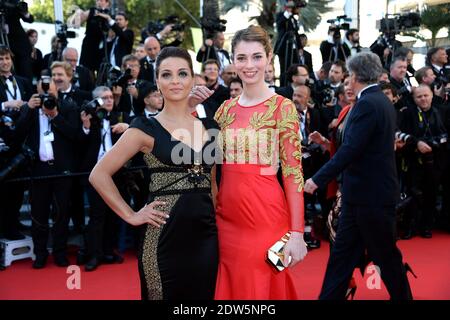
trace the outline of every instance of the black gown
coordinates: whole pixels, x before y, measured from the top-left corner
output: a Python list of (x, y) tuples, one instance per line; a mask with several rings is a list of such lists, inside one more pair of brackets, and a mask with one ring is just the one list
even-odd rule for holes
[[(202, 152), (196, 152), (182, 142), (173, 139), (170, 133), (155, 118), (138, 117), (132, 121), (130, 128), (136, 128), (153, 137), (155, 142), (152, 152), (144, 155), (145, 161), (150, 170), (151, 180), (149, 187), (150, 195), (149, 201), (156, 200), (166, 202), (166, 205), (155, 208), (167, 212), (171, 215), (160, 229), (150, 225), (145, 225), (138, 258), (142, 298), (153, 300), (197, 299), (206, 300), (212, 300), (214, 296), (216, 277), (218, 265), (218, 245), (215, 213), (211, 195), (211, 168), (214, 163), (214, 158), (200, 156), (215, 150), (216, 138), (211, 135), (208, 141), (203, 145)], [(214, 120), (202, 119), (203, 126), (207, 129), (217, 129), (218, 127)], [(184, 163), (177, 163), (178, 157), (172, 157), (172, 152), (183, 156)]]

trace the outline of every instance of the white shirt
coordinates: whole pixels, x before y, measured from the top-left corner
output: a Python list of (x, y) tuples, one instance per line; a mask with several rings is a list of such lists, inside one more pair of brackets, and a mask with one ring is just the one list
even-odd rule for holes
[[(7, 86), (8, 90), (4, 90), (6, 91), (7, 101), (17, 100), (21, 100), (22, 99), (19, 87), (18, 86), (16, 82), (16, 87), (14, 91), (14, 85), (12, 80), (6, 79), (5, 82)], [(5, 110), (4, 103), (2, 103), (1, 106), (2, 110)], [(14, 98), (14, 93), (16, 96), (15, 100)]]
[(101, 142), (98, 155), (98, 161), (100, 161), (103, 157), (112, 147), (111, 131), (110, 122), (109, 120), (103, 119), (102, 122), (101, 138)]
[(158, 111), (154, 113), (151, 112), (146, 109), (144, 109), (144, 111), (146, 118), (149, 118), (155, 116), (159, 113)]
[(39, 145), (39, 157), (41, 161), (49, 161), (54, 160), (54, 156), (52, 143), (53, 139), (52, 138), (54, 134), (51, 131), (51, 126), (50, 119), (43, 113), (42, 109), (39, 109), (39, 128), (40, 132)]
[(378, 84), (374, 83), (376, 84), (371, 84), (364, 88), (358, 93), (357, 98), (360, 99), (362, 92), (363, 92), (369, 88), (376, 86), (378, 86)]
[(438, 73), (440, 73), (440, 72), (442, 68), (443, 67), (433, 64), (432, 63), (433, 68), (437, 70)]

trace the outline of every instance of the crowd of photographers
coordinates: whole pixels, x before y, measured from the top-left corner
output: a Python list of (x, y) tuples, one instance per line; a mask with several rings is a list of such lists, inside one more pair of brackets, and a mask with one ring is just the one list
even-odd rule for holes
[[(33, 268), (45, 268), (48, 255), (48, 235), (52, 231), (52, 254), (57, 265), (68, 266), (67, 245), (70, 218), (76, 232), (83, 234), (84, 243), (77, 256), (77, 263), (84, 263), (87, 271), (95, 270), (101, 263), (115, 263), (124, 260), (118, 253), (118, 235), (133, 231), (119, 220), (87, 181), (87, 174), (119, 138), (133, 118), (155, 116), (163, 106), (163, 99), (155, 84), (155, 61), (163, 45), (177, 45), (181, 39), (177, 36), (168, 43), (162, 41), (175, 31), (179, 36), (185, 27), (174, 17), (150, 23), (142, 33), (142, 42), (134, 47), (134, 32), (128, 28), (128, 17), (122, 11), (110, 16), (109, 0), (97, 0), (97, 7), (76, 13), (78, 23), (86, 22), (86, 32), (80, 56), (76, 49), (67, 47), (67, 33), (58, 33), (52, 41), (52, 52), (44, 56), (36, 47), (37, 33), (33, 28), (27, 31), (30, 47), (28, 63), (32, 76), (16, 67), (25, 62), (8, 46), (0, 46), (0, 201), (1, 205), (0, 232), (3, 237), (12, 240), (22, 239), (19, 213), (26, 189), (30, 191), (32, 235), (36, 257)], [(383, 34), (370, 48), (380, 56), (386, 68), (379, 85), (391, 100), (398, 116), (398, 130), (396, 135), (397, 161), (402, 193), (399, 197), (398, 212), (402, 238), (409, 239), (417, 233), (428, 239), (436, 223), (449, 223), (450, 200), (450, 151), (447, 137), (450, 121), (450, 66), (445, 48), (431, 48), (427, 55), (426, 66), (416, 71), (411, 64), (413, 51), (391, 43), (394, 39), (385, 39)], [(330, 27), (329, 37), (319, 45), (324, 62), (317, 72), (313, 70), (311, 54), (305, 50), (308, 37), (304, 34), (290, 35), (295, 28), (291, 19), (296, 6), (287, 6), (276, 18), (280, 36), (274, 49), (286, 70), (281, 69), (279, 83), (276, 78), (273, 63), (266, 69), (265, 80), (273, 91), (290, 99), (295, 103), (300, 117), (305, 180), (313, 176), (330, 157), (329, 152), (307, 138), (316, 131), (327, 139), (334, 129), (340, 111), (349, 104), (345, 80), (348, 76), (344, 60), (361, 51), (358, 29), (347, 29), (344, 40), (340, 39), (340, 28)], [(225, 47), (222, 21), (204, 23), (205, 40), (197, 55), (197, 61), (202, 63), (201, 73), (195, 75), (196, 92), (192, 92), (191, 101), (198, 117), (211, 117), (224, 100), (239, 96), (243, 87)], [(137, 157), (115, 176), (125, 199), (138, 210), (147, 202), (148, 175), (141, 157)], [(313, 196), (305, 195), (306, 217), (305, 241), (311, 249), (320, 247), (319, 234), (333, 201), (323, 189)], [(85, 198), (89, 205), (89, 224), (85, 226)], [(417, 86), (412, 86), (411, 79), (416, 79)]]

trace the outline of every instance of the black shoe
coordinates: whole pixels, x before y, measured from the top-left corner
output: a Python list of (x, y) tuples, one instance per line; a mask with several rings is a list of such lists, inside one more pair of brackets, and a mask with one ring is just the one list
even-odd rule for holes
[(84, 250), (80, 249), (77, 254), (76, 260), (76, 264), (78, 265), (82, 265), (86, 263), (87, 258), (86, 254)]
[(32, 265), (33, 268), (36, 269), (40, 269), (44, 268), (47, 262), (48, 255), (46, 254), (44, 255), (36, 255), (36, 258)]
[(85, 271), (89, 272), (92, 271), (96, 270), (97, 268), (100, 264), (100, 262), (98, 258), (94, 257), (95, 258), (91, 258), (85, 265)]
[(421, 236), (424, 238), (432, 238), (432, 232), (429, 230), (425, 230), (421, 232)]
[(316, 239), (312, 237), (311, 233), (305, 233), (304, 236), (304, 240), (307, 245), (309, 249), (313, 249), (320, 248), (320, 240)]
[(59, 255), (54, 255), (54, 262), (57, 266), (61, 267), (65, 267), (69, 266), (70, 263), (68, 259), (65, 254), (57, 254)]
[(103, 263), (110, 264), (119, 263), (117, 264), (123, 263), (124, 259), (124, 258), (119, 255), (115, 254), (111, 254), (113, 255), (104, 255), (102, 261)]
[(4, 237), (5, 239), (13, 241), (17, 240), (21, 240), (25, 239), (25, 236), (21, 233), (18, 231), (11, 231), (6, 233), (5, 232)]

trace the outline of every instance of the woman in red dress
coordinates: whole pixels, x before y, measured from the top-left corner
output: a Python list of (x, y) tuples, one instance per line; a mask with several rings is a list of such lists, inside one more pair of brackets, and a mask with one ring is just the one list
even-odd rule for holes
[[(307, 252), (303, 237), (304, 221), (303, 180), (299, 131), (299, 118), (294, 104), (289, 100), (272, 92), (264, 82), (264, 72), (272, 57), (270, 40), (265, 30), (257, 26), (252, 26), (236, 33), (232, 42), (233, 59), (239, 76), (243, 82), (243, 93), (239, 96), (223, 103), (217, 112), (215, 118), (221, 129), (221, 138), (224, 160), (216, 210), (219, 241), (219, 267), (215, 299), (297, 299), (297, 291), (289, 269), (304, 258)], [(284, 265), (289, 267), (279, 272), (266, 261), (267, 250), (288, 231), (291, 235), (284, 249)], [(277, 171), (281, 163), (283, 186), (277, 179)]]

